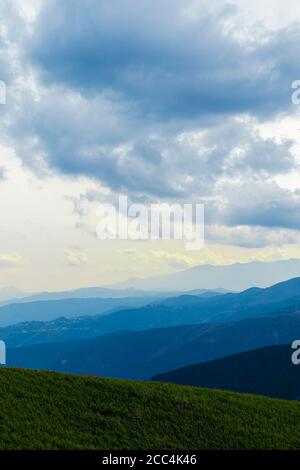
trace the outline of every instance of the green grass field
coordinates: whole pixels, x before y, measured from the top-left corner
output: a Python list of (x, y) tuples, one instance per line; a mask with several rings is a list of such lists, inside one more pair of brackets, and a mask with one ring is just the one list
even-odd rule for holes
[(0, 449), (100, 449), (104, 450), (129, 449), (159, 450), (238, 449), (300, 449), (300, 403), (269, 399), (261, 397), (155, 383), (147, 383), (111, 380), (5, 368), (0, 368)]

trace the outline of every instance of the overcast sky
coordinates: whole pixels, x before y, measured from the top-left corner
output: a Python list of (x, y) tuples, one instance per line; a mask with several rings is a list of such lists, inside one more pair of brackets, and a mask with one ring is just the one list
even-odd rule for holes
[[(0, 286), (14, 285), (26, 290), (59, 289), (114, 283), (132, 277), (143, 277), (171, 272), (201, 263), (225, 264), (240, 261), (300, 258), (300, 170), (300, 107), (291, 104), (292, 82), (300, 78), (300, 3), (296, 0), (225, 1), (183, 0), (0, 0), (0, 79), (7, 84), (7, 104), (0, 106)], [(96, 209), (100, 202), (115, 201), (119, 194), (128, 195), (130, 201), (181, 203), (204, 203), (206, 208), (206, 243), (203, 251), (187, 252), (183, 242), (173, 241), (142, 242), (99, 241), (95, 234), (97, 222)]]

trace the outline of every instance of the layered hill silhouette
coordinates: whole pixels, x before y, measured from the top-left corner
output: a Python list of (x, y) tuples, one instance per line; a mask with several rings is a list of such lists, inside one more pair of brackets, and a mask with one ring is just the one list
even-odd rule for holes
[[(46, 301), (81, 299), (117, 299), (139, 297), (148, 297), (157, 298), (175, 295), (176, 291), (172, 290), (169, 293), (156, 291), (145, 291), (132, 288), (124, 289), (115, 289), (103, 287), (88, 287), (86, 288), (81, 288), (68, 291), (47, 292), (29, 293), (25, 293), (14, 288), (0, 289), (0, 306), (15, 303), (24, 303)], [(203, 293), (208, 291), (203, 289)]]
[(137, 308), (151, 303), (159, 298), (149, 296), (147, 297), (133, 297), (111, 298), (83, 298), (27, 302), (13, 303), (0, 307), (0, 326), (5, 326), (30, 321), (49, 321), (54, 320), (62, 316), (65, 318), (73, 318), (83, 316), (87, 316), (100, 315), (118, 310), (131, 308)]
[[(111, 333), (122, 330), (132, 330), (136, 331), (157, 328), (161, 328), (191, 324), (227, 322), (233, 320), (237, 321), (249, 317), (265, 316), (284, 309), (297, 312), (300, 307), (300, 278), (296, 278), (265, 289), (252, 288), (240, 293), (230, 293), (222, 295), (183, 295), (152, 302), (150, 298), (106, 299), (81, 299), (21, 304), (13, 304), (0, 308), (0, 322), (3, 326), (25, 321), (43, 319), (48, 320), (57, 319), (57, 317), (76, 317), (88, 315), (95, 315), (92, 319), (72, 319), (64, 324), (61, 340), (83, 337), (88, 337)], [(39, 331), (51, 341), (51, 331), (62, 333), (61, 326), (63, 320), (59, 319), (57, 323), (48, 324), (44, 323), (27, 325), (26, 330), (28, 332), (33, 329), (35, 334), (39, 335)], [(124, 306), (126, 302), (131, 302), (136, 306), (133, 308), (113, 309), (118, 303)], [(0, 329), (0, 336), (5, 340), (6, 332)], [(77, 334), (70, 336), (70, 330), (77, 330)], [(137, 309), (138, 302), (147, 304)], [(111, 313), (104, 316), (96, 313)], [(115, 311), (108, 311), (109, 307)]]
[[(84, 374), (132, 379), (150, 379), (153, 375), (200, 362), (205, 362), (252, 349), (260, 348), (265, 346), (290, 343), (300, 336), (300, 314), (290, 314), (286, 313), (282, 315), (248, 319), (237, 322), (229, 322), (221, 324), (212, 324), (190, 325), (170, 328), (154, 329), (137, 332), (131, 331), (122, 331), (85, 340), (75, 340), (57, 343), (36, 344), (32, 346), (8, 349), (7, 356), (8, 365), (12, 366), (61, 371)], [(41, 341), (36, 336), (30, 340)], [(53, 332), (53, 338), (57, 334)]]
[[(253, 288), (238, 294), (229, 294), (209, 296), (205, 295), (185, 295), (162, 300), (140, 308), (126, 308), (112, 312), (103, 312), (108, 314), (95, 315), (100, 307), (105, 309), (111, 299), (92, 299), (71, 301), (67, 300), (57, 304), (50, 301), (50, 314), (55, 316), (61, 313), (62, 317), (51, 321), (41, 321), (21, 323), (0, 328), (0, 338), (7, 342), (7, 345), (12, 347), (27, 346), (39, 343), (66, 341), (76, 339), (85, 339), (125, 330), (138, 331), (176, 326), (195, 325), (210, 323), (209, 332), (213, 329), (213, 323), (227, 323), (233, 320), (237, 321), (248, 318), (267, 316), (274, 317), (300, 312), (300, 277), (265, 289)], [(10, 318), (15, 318), (14, 311), (15, 307), (21, 315), (30, 316), (30, 308), (37, 306), (35, 304), (11, 305), (0, 308), (0, 322)], [(46, 316), (48, 302), (40, 302), (36, 313), (38, 317)], [(71, 318), (64, 318), (69, 314), (56, 306), (63, 305), (69, 305)], [(77, 316), (79, 311), (84, 312), (90, 311), (90, 315), (82, 317)], [(90, 310), (86, 307), (89, 305), (94, 306)], [(216, 331), (220, 330), (221, 326), (216, 326)], [(143, 298), (137, 300), (144, 302)], [(113, 299), (114, 302), (121, 299)]]
[(293, 364), (291, 360), (292, 353), (293, 351), (290, 345), (273, 346), (249, 351), (210, 362), (198, 364), (182, 368), (155, 376), (152, 380), (179, 384), (197, 386), (255, 394), (287, 399), (300, 400), (300, 367)]
[(175, 450), (299, 449), (300, 445), (300, 403), (253, 396), (156, 383), (144, 383), (73, 376), (46, 372), (37, 372), (5, 368), (0, 368), (0, 395), (1, 399), (0, 416), (0, 450), (67, 450), (71, 449), (92, 450), (155, 450), (170, 449)]

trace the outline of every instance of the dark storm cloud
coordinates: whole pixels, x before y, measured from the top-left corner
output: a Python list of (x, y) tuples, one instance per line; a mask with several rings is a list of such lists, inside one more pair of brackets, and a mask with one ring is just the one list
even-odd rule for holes
[[(266, 189), (277, 174), (287, 173), (295, 167), (291, 140), (263, 138), (257, 129), (260, 121), (271, 121), (283, 112), (291, 112), (291, 82), (300, 77), (300, 63), (298, 59), (300, 27), (296, 26), (273, 32), (258, 27), (259, 39), (249, 38), (239, 25), (234, 8), (225, 4), (217, 9), (208, 9), (209, 2), (200, 2), (202, 8), (192, 15), (188, 9), (194, 2), (177, 0), (86, 0), (44, 0), (37, 21), (29, 28), (20, 27), (17, 37), (11, 27), (15, 22), (12, 18), (7, 21), (7, 34), (2, 44), (11, 43), (18, 52), (17, 92), (6, 110), (5, 130), (22, 161), (39, 172), (44, 166), (64, 175), (85, 176), (99, 181), (115, 192), (126, 192), (130, 198), (161, 199), (208, 202), (207, 221), (232, 226), (239, 225), (298, 228), (298, 195), (286, 190)], [(28, 71), (32, 73), (34, 86), (18, 86)], [(17, 10), (10, 9), (9, 13), (17, 18)], [(249, 190), (249, 180), (255, 185)], [(210, 202), (217, 200), (219, 207)]]
[(46, 82), (60, 83), (86, 94), (110, 93), (113, 98), (134, 102), (140, 115), (166, 119), (192, 118), (212, 114), (228, 114), (245, 112), (265, 116), (287, 108), (290, 104), (290, 82), (300, 74), (300, 65), (298, 60), (299, 28), (263, 34), (260, 41), (254, 42), (238, 40), (223, 23), (230, 20), (234, 21), (235, 9), (225, 5), (217, 11), (209, 11), (207, 3), (198, 16), (187, 16), (186, 9), (193, 2), (176, 0), (116, 0), (112, 2), (104, 0), (66, 1), (50, 0), (45, 3), (28, 46), (29, 57), (40, 69)]

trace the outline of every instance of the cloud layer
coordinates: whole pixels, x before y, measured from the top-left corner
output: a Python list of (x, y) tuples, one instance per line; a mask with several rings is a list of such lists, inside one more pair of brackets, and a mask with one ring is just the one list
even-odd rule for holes
[[(0, 36), (1, 72), (11, 87), (11, 98), (3, 113), (2, 136), (15, 150), (24, 163), (40, 175), (52, 171), (62, 175), (89, 178), (107, 187), (111, 193), (125, 192), (133, 199), (205, 202), (207, 221), (213, 227), (239, 227), (299, 230), (300, 192), (278, 186), (277, 177), (298, 169), (294, 139), (263, 134), (262, 124), (277, 122), (282, 116), (298, 114), (291, 102), (291, 82), (300, 77), (298, 54), (300, 27), (296, 22), (282, 29), (270, 30), (253, 19), (248, 29), (240, 22), (239, 9), (222, 1), (211, 5), (204, 1), (164, 0), (163, 6), (159, 0), (72, 1), (45, 0), (41, 3), (38, 14), (31, 20), (19, 13), (18, 2), (4, 2), (6, 17)], [(15, 36), (12, 24), (20, 26)], [(245, 244), (245, 232), (240, 243)], [(215, 228), (207, 231), (215, 234)]]

